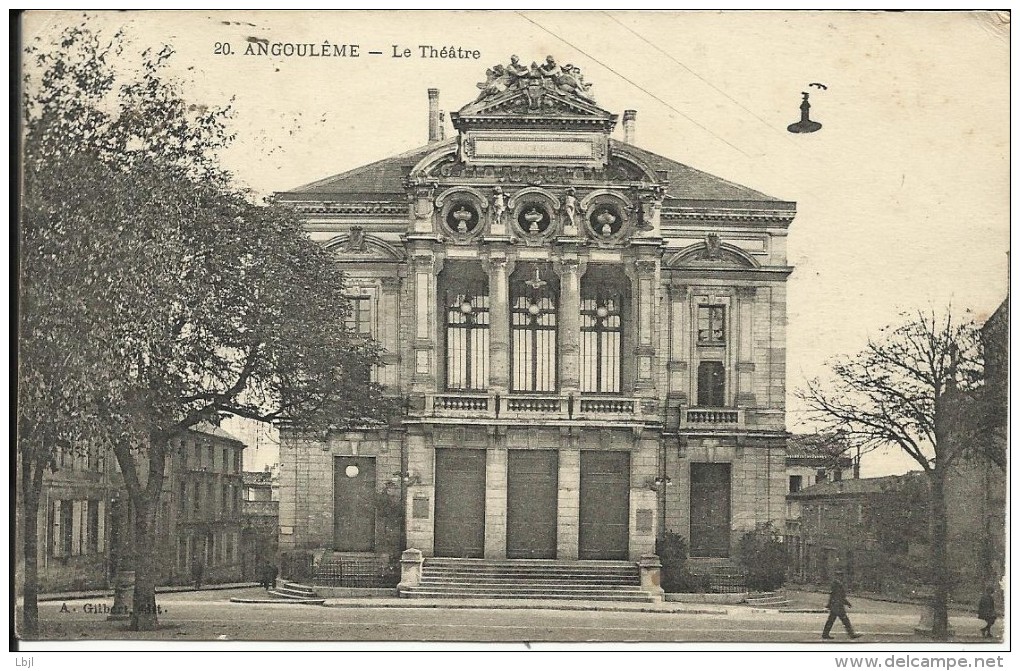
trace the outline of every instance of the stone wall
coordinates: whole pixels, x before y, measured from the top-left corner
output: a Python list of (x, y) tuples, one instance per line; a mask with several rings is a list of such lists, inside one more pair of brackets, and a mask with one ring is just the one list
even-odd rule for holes
[[(376, 491), (385, 491), (388, 482), (391, 489), (400, 487), (400, 435), (387, 431), (334, 433), (325, 441), (310, 440), (283, 429), (281, 433), (280, 510), (280, 551), (329, 547), (333, 545), (334, 494), (333, 490), (334, 456), (367, 456), (376, 458)], [(376, 519), (376, 540), (380, 539), (382, 520)], [(385, 552), (389, 548), (376, 548)]]

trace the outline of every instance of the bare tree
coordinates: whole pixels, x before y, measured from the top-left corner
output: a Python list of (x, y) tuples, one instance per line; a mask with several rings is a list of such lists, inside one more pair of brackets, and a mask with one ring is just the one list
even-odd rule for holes
[(908, 321), (897, 327), (887, 328), (858, 354), (833, 362), (831, 381), (812, 380), (797, 394), (807, 404), (813, 418), (827, 430), (840, 432), (849, 446), (869, 449), (885, 445), (896, 446), (916, 461), (926, 475), (930, 497), (930, 578), (933, 585), (933, 636), (941, 641), (948, 638), (947, 602), (951, 584), (947, 553), (947, 503), (945, 493), (946, 477), (952, 465), (974, 446), (986, 443), (980, 439), (986, 424), (974, 412), (980, 403), (983, 362), (981, 342), (975, 325), (970, 321), (957, 321), (949, 311), (944, 316), (932, 312), (903, 317)]

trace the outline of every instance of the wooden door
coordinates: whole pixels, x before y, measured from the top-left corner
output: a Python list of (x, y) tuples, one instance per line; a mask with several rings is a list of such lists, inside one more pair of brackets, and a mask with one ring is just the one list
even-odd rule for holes
[(436, 556), (451, 557), (482, 558), (484, 551), (485, 506), (485, 450), (449, 449), (436, 449), (436, 464), (434, 550)]
[(555, 558), (557, 534), (558, 456), (556, 450), (509, 450), (508, 455), (507, 526), (507, 558)]
[(601, 451), (581, 451), (580, 466), (579, 559), (627, 559), (629, 552), (629, 518), (630, 456), (629, 452)]
[(375, 491), (375, 457), (340, 456), (334, 458), (334, 549), (338, 551), (353, 552), (370, 552), (375, 550), (375, 524), (376, 518)]
[(691, 467), (691, 539), (690, 544), (692, 557), (730, 557), (730, 522), (731, 468), (729, 463), (716, 464), (694, 463)]

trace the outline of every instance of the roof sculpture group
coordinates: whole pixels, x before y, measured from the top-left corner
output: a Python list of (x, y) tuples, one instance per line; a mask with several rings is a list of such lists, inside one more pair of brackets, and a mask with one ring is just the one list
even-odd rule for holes
[(550, 54), (541, 65), (533, 61), (529, 68), (521, 64), (518, 56), (512, 55), (508, 65), (496, 65), (486, 70), (486, 81), (476, 84), (481, 91), (475, 102), (493, 98), (509, 90), (519, 89), (527, 91), (537, 88), (576, 96), (594, 104), (594, 99), (588, 91), (592, 85), (586, 83), (579, 68), (570, 64), (559, 66)]

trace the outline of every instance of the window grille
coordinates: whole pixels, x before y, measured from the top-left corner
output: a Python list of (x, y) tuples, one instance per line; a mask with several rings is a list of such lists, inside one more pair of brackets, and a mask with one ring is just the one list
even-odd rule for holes
[(446, 365), (448, 390), (483, 390), (487, 388), (489, 355), (489, 299), (487, 295), (475, 295), (457, 290), (448, 290), (446, 294)]
[(619, 393), (621, 388), (621, 358), (623, 329), (621, 297), (615, 293), (602, 292), (596, 295), (582, 298), (581, 307), (581, 391), (593, 393)]
[(558, 286), (542, 278), (540, 269), (535, 266), (529, 280), (519, 279), (511, 284), (512, 299), (511, 308), (512, 356), (512, 390), (518, 392), (555, 392), (557, 385), (557, 299)]

